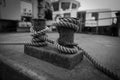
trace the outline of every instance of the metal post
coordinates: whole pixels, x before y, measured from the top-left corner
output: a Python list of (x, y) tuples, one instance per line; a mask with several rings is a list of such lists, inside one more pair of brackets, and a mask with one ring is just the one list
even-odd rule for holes
[(99, 34), (99, 30), (98, 21), (97, 19), (96, 31), (96, 34)]
[(119, 10), (116, 14), (117, 18), (116, 29), (116, 36), (120, 36), (120, 12)]

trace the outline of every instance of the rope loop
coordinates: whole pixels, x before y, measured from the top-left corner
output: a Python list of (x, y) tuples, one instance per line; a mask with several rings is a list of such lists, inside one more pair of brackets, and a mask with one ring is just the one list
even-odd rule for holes
[(75, 45), (74, 48), (70, 48), (66, 47), (63, 46), (58, 44), (59, 43), (55, 43), (56, 48), (61, 52), (65, 53), (66, 54), (74, 54), (78, 52), (78, 49)]

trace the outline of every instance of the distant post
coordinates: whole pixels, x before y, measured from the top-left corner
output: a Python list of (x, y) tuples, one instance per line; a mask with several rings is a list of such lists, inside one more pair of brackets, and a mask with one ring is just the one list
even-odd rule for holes
[(117, 19), (116, 28), (117, 28), (116, 31), (116, 36), (120, 36), (120, 12), (119, 10), (116, 14)]

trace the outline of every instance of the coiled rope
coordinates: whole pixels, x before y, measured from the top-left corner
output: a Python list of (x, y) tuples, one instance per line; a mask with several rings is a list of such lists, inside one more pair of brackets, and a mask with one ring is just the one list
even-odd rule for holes
[[(31, 28), (32, 34), (31, 36), (32, 36), (31, 44), (33, 44), (34, 46), (40, 47), (40, 46), (46, 46), (48, 44), (46, 43), (45, 38), (43, 38), (47, 36), (45, 32), (46, 30), (43, 29), (43, 30), (39, 31), (37, 30), (37, 28), (39, 28), (39, 25), (36, 25), (36, 24), (34, 26), (35, 26), (35, 29), (34, 29), (34, 27)], [(35, 30), (36, 29), (36, 30)], [(35, 45), (34, 44), (35, 44)]]

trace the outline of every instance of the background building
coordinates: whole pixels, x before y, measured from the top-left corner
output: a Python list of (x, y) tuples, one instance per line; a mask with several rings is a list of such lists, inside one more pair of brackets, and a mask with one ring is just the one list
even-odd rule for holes
[[(79, 18), (81, 23), (80, 25), (79, 32), (89, 32), (101, 34), (111, 34), (111, 33), (110, 29), (114, 21), (115, 24), (116, 22), (116, 18), (115, 20), (116, 15), (114, 14), (118, 11), (111, 11), (117, 9), (119, 10), (119, 5), (120, 1), (119, 0), (113, 1), (115, 0), (105, 0), (107, 1), (99, 0), (91, 0), (93, 1), (87, 0), (0, 0), (0, 32), (9, 31), (17, 31), (26, 30), (26, 28), (29, 32), (29, 28), (31, 25), (31, 20), (34, 19), (44, 18), (47, 20), (47, 24), (51, 25), (52, 23), (52, 22), (56, 21), (59, 17), (74, 17)], [(102, 17), (102, 21), (101, 19)]]
[(0, 0), (0, 32), (1, 32), (16, 31), (18, 26), (25, 26), (26, 28), (25, 24), (26, 26), (26, 23), (20, 23), (19, 25), (19, 22), (24, 21), (22, 20), (29, 22), (30, 20), (31, 17), (32, 19), (32, 5), (31, 0)]

